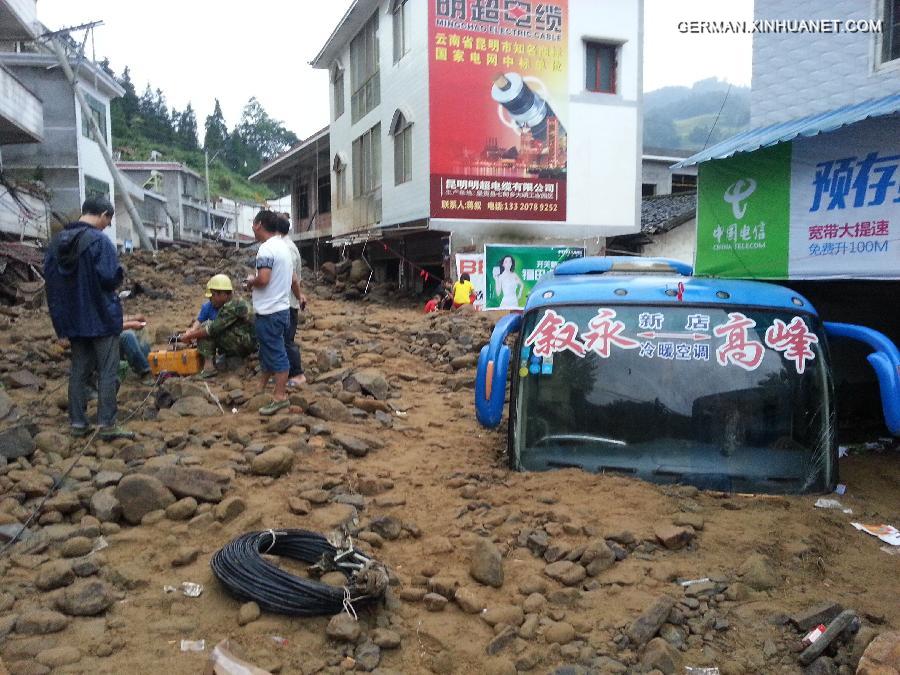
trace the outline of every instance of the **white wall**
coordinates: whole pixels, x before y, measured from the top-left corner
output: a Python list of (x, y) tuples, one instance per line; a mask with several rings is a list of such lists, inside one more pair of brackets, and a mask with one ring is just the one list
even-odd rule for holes
[(664, 233), (653, 235), (653, 243), (643, 246), (642, 256), (653, 257), (663, 257), (672, 258), (693, 265), (696, 251), (696, 219), (690, 219), (674, 229)]
[[(643, 0), (619, 0), (615, 2), (590, 0), (571, 0), (570, 5), (569, 36), (569, 76), (570, 98), (569, 108), (568, 223), (596, 227), (599, 235), (612, 236), (639, 231), (642, 131), (641, 121), (642, 87)], [(591, 93), (585, 90), (585, 40), (621, 43), (617, 76), (618, 94)]]
[[(822, 112), (869, 99), (883, 97), (900, 91), (900, 59), (884, 64), (880, 63), (881, 35), (860, 33), (758, 33), (753, 36), (753, 68), (751, 98), (751, 126), (759, 127)], [(881, 18), (885, 0), (755, 0), (754, 16), (756, 20), (819, 19), (863, 20)]]
[[(407, 27), (410, 49), (397, 63), (393, 63), (393, 37), (392, 16), (387, 10), (391, 2), (381, 3), (380, 39), (382, 79), (382, 173), (383, 223), (392, 224), (428, 218), (430, 205), (430, 153), (428, 39), (427, 31), (428, 3), (412, 0), (406, 3), (410, 21)], [(394, 138), (389, 135), (391, 122), (395, 112), (401, 105), (412, 120), (412, 179), (396, 187), (394, 179)]]
[[(109, 168), (97, 143), (91, 138), (86, 137), (82, 132), (82, 114), (81, 105), (75, 105), (76, 118), (75, 133), (76, 132), (79, 164), (80, 201), (85, 200), (86, 184), (85, 175), (110, 184), (110, 201), (115, 205), (115, 185)], [(106, 115), (106, 137), (107, 147), (111, 147), (111, 122), (109, 108), (109, 97), (83, 80), (78, 83), (82, 89), (105, 105)], [(117, 240), (116, 225), (116, 217), (114, 217), (112, 226), (104, 231), (114, 244)]]

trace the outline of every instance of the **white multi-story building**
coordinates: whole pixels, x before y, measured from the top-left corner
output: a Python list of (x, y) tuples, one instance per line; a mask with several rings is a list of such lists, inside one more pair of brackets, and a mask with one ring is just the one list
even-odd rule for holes
[(477, 248), (487, 241), (526, 240), (593, 241), (638, 230), (641, 162), (642, 1), (559, 0), (547, 3), (504, 2), (487, 3), (476, 0), (355, 0), (312, 63), (330, 73), (331, 228), (336, 243), (394, 239), (403, 254), (423, 265), (446, 263), (449, 251)]
[[(751, 127), (761, 127), (818, 113), (900, 92), (900, 5), (894, 0), (755, 0), (753, 17), (759, 21), (785, 21), (802, 19), (818, 23), (819, 32), (768, 32), (755, 34), (753, 38), (753, 66), (751, 96)], [(839, 29), (832, 33), (831, 20), (841, 21)]]

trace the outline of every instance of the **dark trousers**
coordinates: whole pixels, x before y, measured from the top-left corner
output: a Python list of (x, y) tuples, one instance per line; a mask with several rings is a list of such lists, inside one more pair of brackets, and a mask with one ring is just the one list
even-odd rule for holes
[(102, 427), (115, 426), (117, 410), (117, 373), (119, 362), (119, 335), (94, 338), (71, 338), (71, 363), (68, 392), (68, 405), (70, 424), (76, 427), (87, 427), (88, 423), (86, 416), (87, 392), (94, 370), (98, 372), (98, 424)]
[(290, 379), (303, 373), (300, 348), (295, 341), (295, 337), (298, 329), (299, 315), (299, 310), (295, 308), (290, 308), (289, 313), (289, 328), (285, 345), (288, 359), (290, 364), (289, 373)]

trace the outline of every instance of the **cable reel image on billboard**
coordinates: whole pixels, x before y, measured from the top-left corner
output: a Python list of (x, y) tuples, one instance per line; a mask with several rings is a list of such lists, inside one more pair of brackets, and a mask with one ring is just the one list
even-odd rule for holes
[[(525, 130), (529, 131), (534, 139), (546, 143), (548, 139), (548, 127), (555, 124), (555, 132), (561, 138), (566, 135), (566, 131), (547, 100), (547, 89), (540, 79), (529, 76), (523, 77), (514, 71), (496, 76), (491, 91), (492, 98), (499, 104), (498, 111), (501, 121), (521, 135)], [(536, 93), (532, 86), (540, 92)]]

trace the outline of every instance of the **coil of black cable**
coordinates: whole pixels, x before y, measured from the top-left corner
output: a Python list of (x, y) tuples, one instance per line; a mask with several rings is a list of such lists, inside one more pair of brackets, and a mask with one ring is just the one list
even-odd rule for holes
[[(313, 616), (337, 614), (345, 608), (345, 601), (355, 606), (373, 601), (379, 596), (379, 592), (360, 590), (365, 587), (355, 578), (359, 569), (376, 563), (361, 552), (354, 549), (340, 551), (319, 533), (298, 529), (287, 529), (252, 532), (239, 536), (227, 544), (214, 555), (210, 562), (214, 574), (231, 596), (243, 601), (255, 601), (263, 611), (295, 616)], [(328, 568), (340, 571), (348, 578), (348, 584), (343, 588), (292, 575), (263, 558), (263, 554), (279, 556), (318, 565), (325, 563)]]

